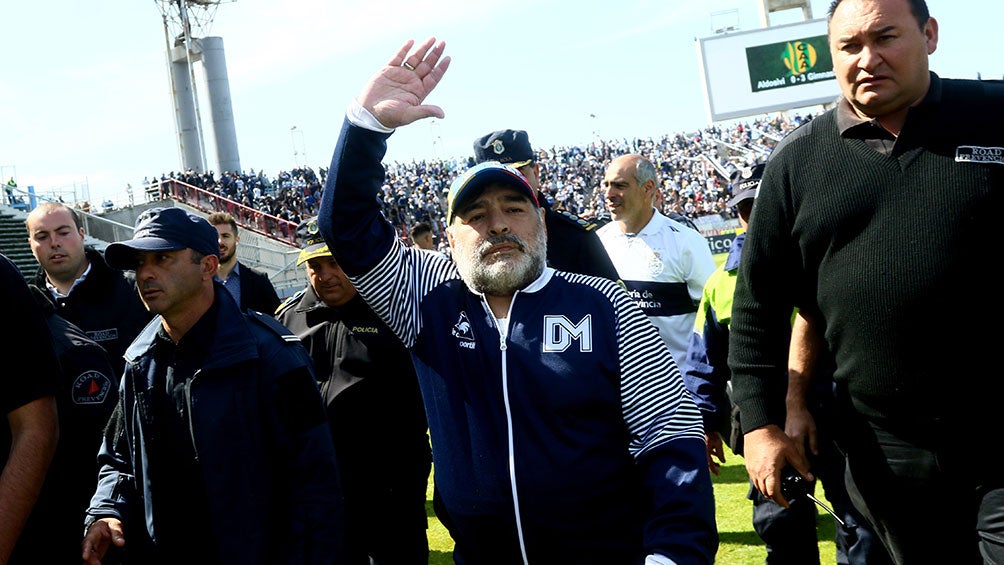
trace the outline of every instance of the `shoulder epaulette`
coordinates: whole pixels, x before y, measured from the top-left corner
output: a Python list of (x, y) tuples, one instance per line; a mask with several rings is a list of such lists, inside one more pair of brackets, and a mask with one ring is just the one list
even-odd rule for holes
[(565, 210), (560, 210), (550, 209), (558, 217), (577, 226), (585, 231), (591, 231), (597, 227), (595, 224), (577, 215)]
[(294, 294), (283, 301), (276, 309), (273, 315), (277, 317), (280, 315), (291, 307), (299, 303), (300, 300), (307, 290), (304, 288)]
[(591, 217), (587, 221), (591, 227), (590, 229), (595, 229), (603, 226), (611, 221), (613, 219), (609, 216), (604, 214)]
[(249, 319), (270, 330), (283, 340), (289, 343), (300, 343), (300, 339), (282, 324), (272, 317), (256, 311), (248, 309), (246, 312)]

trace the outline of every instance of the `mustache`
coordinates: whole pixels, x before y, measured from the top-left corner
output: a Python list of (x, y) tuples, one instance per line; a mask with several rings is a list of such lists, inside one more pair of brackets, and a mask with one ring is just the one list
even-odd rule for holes
[(140, 291), (145, 292), (151, 290), (162, 290), (158, 285), (149, 281), (145, 281), (140, 286)]
[(516, 244), (521, 252), (525, 252), (526, 248), (526, 245), (524, 240), (514, 234), (504, 234), (487, 238), (482, 244), (478, 246), (477, 252), (479, 257), (484, 257), (493, 246), (505, 243), (512, 243)]

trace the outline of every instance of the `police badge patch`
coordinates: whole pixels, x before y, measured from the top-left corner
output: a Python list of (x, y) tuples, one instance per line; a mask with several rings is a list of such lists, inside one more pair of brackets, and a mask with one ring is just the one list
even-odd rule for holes
[(91, 370), (80, 374), (73, 382), (71, 393), (71, 397), (74, 404), (100, 404), (104, 402), (112, 386), (112, 381), (108, 376), (98, 371)]

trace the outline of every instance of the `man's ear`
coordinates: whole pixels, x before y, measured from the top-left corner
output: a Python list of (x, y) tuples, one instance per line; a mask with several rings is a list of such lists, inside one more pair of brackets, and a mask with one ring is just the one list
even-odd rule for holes
[(445, 231), (449, 245), (451, 249), (454, 247), (454, 239), (452, 231), (452, 225), (446, 228)]
[(219, 265), (219, 257), (214, 254), (210, 254), (203, 257), (201, 263), (201, 267), (203, 278), (211, 279), (217, 274)]
[(926, 39), (928, 55), (932, 54), (936, 51), (939, 37), (939, 28), (937, 20), (936, 21), (932, 16), (925, 25), (923, 31)]
[(643, 191), (649, 196), (650, 202), (654, 203), (655, 194), (657, 189), (656, 188), (656, 182), (654, 179), (650, 179), (642, 185)]

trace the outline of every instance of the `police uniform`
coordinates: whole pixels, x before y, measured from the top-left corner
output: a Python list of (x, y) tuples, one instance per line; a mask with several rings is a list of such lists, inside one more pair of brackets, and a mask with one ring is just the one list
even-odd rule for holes
[(29, 281), (33, 286), (46, 291), (46, 297), (54, 304), (57, 314), (78, 327), (108, 352), (116, 377), (121, 375), (125, 365), (123, 354), (131, 343), (153, 316), (146, 308), (138, 294), (133, 273), (110, 268), (100, 251), (92, 248), (85, 248), (85, 254), (90, 265), (89, 272), (75, 283), (68, 295), (56, 297), (48, 286), (46, 273), (41, 266)]
[[(110, 516), (123, 522), (129, 563), (161, 563), (265, 565), (275, 563), (341, 563), (344, 529), (341, 488), (336, 457), (309, 356), (296, 337), (273, 318), (251, 310), (242, 313), (228, 291), (218, 281), (211, 281), (212, 302), (176, 342), (168, 333), (161, 315), (151, 320), (126, 351), (126, 369), (120, 382), (118, 403), (106, 429), (98, 459), (101, 468), (84, 527)], [(132, 240), (111, 243), (104, 254), (111, 268), (136, 266), (138, 254), (188, 249), (203, 255), (218, 255), (218, 232), (205, 219), (176, 207), (147, 209), (138, 219)]]
[[(6, 300), (5, 319), (0, 326), (0, 350), (8, 363), (18, 360), (30, 363), (31, 370), (28, 375), (9, 369), (0, 372), (0, 382), (3, 392), (0, 396), (0, 413), (3, 417), (0, 423), (0, 472), (6, 470), (13, 443), (7, 416), (12, 412), (39, 399), (58, 394), (58, 383), (59, 367), (42, 313), (32, 298), (21, 271), (8, 257), (0, 253), (0, 284)], [(16, 541), (15, 551), (29, 543), (22, 537)], [(79, 540), (79, 526), (73, 539)], [(5, 528), (9, 527), (5, 521), (0, 527)], [(76, 562), (81, 561), (78, 551)], [(25, 547), (25, 551), (30, 551), (32, 547)]]
[(551, 209), (545, 205), (545, 221), (547, 232), (547, 264), (557, 270), (604, 277), (613, 280), (619, 280), (616, 271), (595, 231), (595, 225), (569, 212)]
[(94, 489), (98, 469), (96, 455), (101, 444), (102, 432), (118, 400), (118, 380), (106, 351), (79, 328), (55, 313), (55, 308), (43, 291), (32, 285), (32, 294), (44, 313), (61, 371), (61, 386), (56, 396), (59, 419), (60, 439), (42, 490), (9, 563), (70, 563), (80, 561), (80, 527)]
[[(368, 564), (371, 556), (376, 563), (426, 564), (428, 559), (426, 495), (431, 464), (431, 454), (425, 412), (410, 354), (400, 341), (358, 295), (339, 307), (330, 307), (322, 301), (309, 284), (282, 304), (276, 312), (276, 318), (299, 337), (313, 360), (315, 372), (326, 408), (344, 490), (349, 564)], [(311, 258), (332, 256), (317, 231), (315, 218), (302, 223), (298, 231), (302, 249), (297, 264), (302, 264)]]

